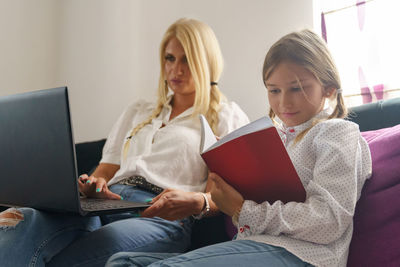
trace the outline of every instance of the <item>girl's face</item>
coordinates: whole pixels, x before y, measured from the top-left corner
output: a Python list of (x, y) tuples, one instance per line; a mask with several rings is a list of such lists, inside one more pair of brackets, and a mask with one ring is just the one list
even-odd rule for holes
[(195, 93), (195, 87), (184, 50), (181, 44), (177, 38), (173, 37), (173, 38), (169, 40), (166, 46), (164, 54), (165, 60), (164, 68), (165, 68), (166, 79), (169, 87), (176, 95), (189, 96), (194, 97)]
[(322, 86), (313, 74), (305, 68), (297, 64), (289, 62), (283, 62), (278, 65), (265, 82), (268, 92), (268, 97), (270, 106), (273, 111), (285, 125), (291, 127), (299, 125), (309, 120), (321, 111), (324, 106), (326, 96)]

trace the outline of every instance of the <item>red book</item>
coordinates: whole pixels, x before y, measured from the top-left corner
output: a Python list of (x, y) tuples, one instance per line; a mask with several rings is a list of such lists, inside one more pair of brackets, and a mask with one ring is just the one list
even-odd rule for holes
[(306, 195), (305, 190), (287, 152), (285, 147), (277, 131), (269, 117), (263, 117), (244, 126), (234, 131), (217, 141), (213, 133), (204, 116), (200, 115), (200, 119), (202, 127), (201, 155), (208, 167), (210, 171), (217, 173), (220, 176), (228, 183), (241, 193), (244, 199), (253, 200), (259, 203), (266, 201), (272, 203), (279, 200), (285, 203), (291, 201), (304, 202)]

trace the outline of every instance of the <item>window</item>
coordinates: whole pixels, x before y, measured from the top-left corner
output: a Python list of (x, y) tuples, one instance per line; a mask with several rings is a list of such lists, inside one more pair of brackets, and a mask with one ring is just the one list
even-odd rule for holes
[(343, 92), (347, 106), (353, 106), (376, 101), (377, 100), (391, 98), (400, 96), (400, 35), (397, 28), (400, 5), (400, 0), (368, 0), (364, 1), (334, 0), (314, 0), (317, 28), (321, 25), (320, 32), (326, 41), (337, 65), (341, 79)]

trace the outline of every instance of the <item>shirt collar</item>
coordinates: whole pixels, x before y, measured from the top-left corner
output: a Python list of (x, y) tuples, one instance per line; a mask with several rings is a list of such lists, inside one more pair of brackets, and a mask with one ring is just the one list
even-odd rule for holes
[[(160, 117), (165, 125), (170, 122), (169, 119), (172, 109), (172, 105), (171, 107), (170, 103), (174, 94), (173, 93), (169, 88), (167, 96), (167, 100), (165, 104), (164, 103), (164, 107)], [(192, 115), (194, 109), (193, 106), (192, 106), (177, 116), (171, 121), (173, 121), (177, 119), (186, 117)]]
[(331, 108), (326, 108), (321, 111), (315, 116), (309, 120), (299, 125), (293, 126), (286, 126), (283, 122), (279, 127), (282, 132), (289, 135), (296, 135), (301, 132), (312, 126), (314, 120), (323, 119), (328, 117), (332, 112)]

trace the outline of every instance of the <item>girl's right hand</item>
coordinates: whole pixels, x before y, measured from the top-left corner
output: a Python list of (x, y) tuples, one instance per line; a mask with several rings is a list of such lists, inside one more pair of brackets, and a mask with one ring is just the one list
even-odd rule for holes
[(86, 196), (92, 198), (97, 198), (110, 199), (121, 200), (122, 198), (121, 196), (112, 192), (108, 189), (107, 182), (104, 178), (99, 177), (99, 178), (92, 176), (89, 177), (87, 174), (84, 174), (79, 176), (78, 180), (79, 190), (82, 193)]
[(236, 211), (241, 209), (243, 204), (244, 200), (243, 196), (231, 186), (224, 181), (218, 174), (210, 172), (208, 178), (208, 179), (212, 181), (213, 185), (210, 191), (211, 197), (213, 201), (222, 212), (232, 217)]

